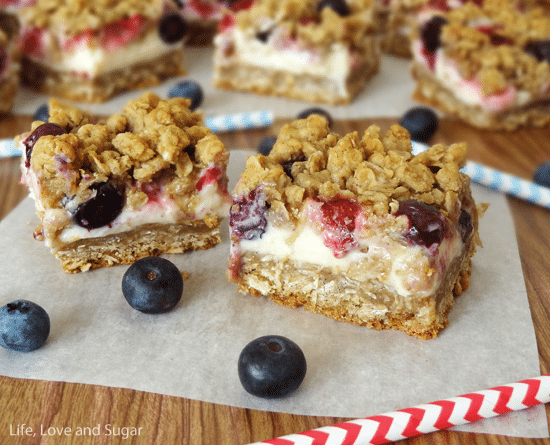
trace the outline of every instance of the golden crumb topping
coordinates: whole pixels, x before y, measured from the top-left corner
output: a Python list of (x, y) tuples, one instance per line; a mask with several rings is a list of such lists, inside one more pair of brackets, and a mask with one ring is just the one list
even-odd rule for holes
[(330, 131), (326, 119), (313, 114), (306, 119), (298, 120), (284, 126), (269, 156), (255, 155), (247, 159), (246, 168), (235, 188), (234, 195), (243, 195), (260, 186), (266, 195), (272, 210), (277, 211), (283, 219), (298, 219), (304, 199), (317, 197), (328, 200), (337, 196), (354, 199), (377, 214), (381, 215), (396, 211), (400, 202), (409, 199), (418, 199), (434, 206), (451, 218), (455, 217), (462, 201), (470, 195), (470, 178), (458, 170), (463, 166), (466, 150), (465, 143), (454, 144), (448, 147), (438, 144), (415, 156), (411, 153), (412, 147), (408, 130), (395, 124), (383, 135), (375, 124), (369, 127), (360, 138), (356, 131), (342, 137)]
[(154, 0), (148, 1), (132, 0), (38, 0), (33, 6), (23, 8), (21, 14), (24, 21), (28, 26), (52, 28), (70, 34), (76, 34), (89, 29), (99, 29), (110, 23), (131, 17), (137, 14), (147, 18), (158, 18), (164, 10), (165, 0)]
[[(227, 165), (229, 155), (222, 142), (204, 125), (201, 113), (189, 111), (190, 99), (178, 98), (163, 100), (151, 93), (147, 93), (138, 99), (131, 101), (118, 113), (98, 122), (89, 114), (74, 107), (62, 104), (54, 99), (50, 101), (50, 123), (60, 124), (68, 133), (57, 136), (41, 136), (32, 149), (31, 166), (40, 181), (43, 201), (49, 207), (55, 207), (63, 197), (78, 196), (80, 200), (85, 200), (91, 184), (107, 181), (123, 184), (129, 183), (137, 185), (127, 192), (127, 200), (132, 207), (137, 208), (148, 199), (138, 184), (146, 184), (157, 178), (161, 178), (166, 187), (176, 195), (182, 195), (181, 190), (193, 194), (199, 174), (212, 163), (221, 163)], [(35, 120), (32, 131), (43, 123)]]
[(277, 27), (284, 27), (288, 35), (316, 45), (324, 45), (336, 42), (343, 42), (360, 46), (366, 35), (370, 35), (375, 31), (377, 26), (374, 11), (374, 2), (370, 0), (351, 0), (347, 2), (350, 11), (348, 15), (341, 16), (328, 6), (317, 12), (318, 0), (257, 0), (251, 8), (237, 12), (237, 25), (244, 30), (253, 30), (254, 33), (267, 32)]
[(518, 89), (537, 95), (548, 86), (550, 79), (550, 66), (547, 60), (542, 60), (535, 56), (536, 49), (528, 51), (529, 46), (548, 39), (550, 35), (550, 16), (539, 8), (529, 9), (523, 12), (511, 2), (502, 0), (485, 0), (481, 7), (470, 1), (462, 6), (442, 14), (447, 21), (441, 32), (441, 44), (446, 55), (455, 61), (460, 74), (463, 78), (470, 79), (475, 77), (481, 84), (482, 91), (486, 96), (502, 93), (511, 85)]

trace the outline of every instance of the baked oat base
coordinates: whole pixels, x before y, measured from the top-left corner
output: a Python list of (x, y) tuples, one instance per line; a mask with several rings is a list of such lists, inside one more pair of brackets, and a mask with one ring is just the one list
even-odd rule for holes
[(248, 254), (243, 258), (238, 287), (240, 292), (257, 296), (268, 295), (270, 299), (282, 305), (295, 308), (301, 306), (305, 309), (332, 318), (379, 330), (391, 329), (403, 331), (412, 336), (422, 339), (428, 339), (436, 337), (440, 331), (448, 325), (448, 315), (456, 298), (470, 285), (471, 258), (475, 250), (474, 237), (472, 236), (462, 255), (452, 262), (440, 287), (433, 296), (420, 299), (414, 302), (394, 294), (378, 283), (354, 280), (323, 267), (310, 264), (296, 264), (290, 261), (279, 261), (267, 255)]
[(292, 99), (333, 105), (348, 104), (353, 100), (364, 87), (367, 82), (379, 69), (379, 57), (365, 57), (360, 66), (346, 79), (346, 95), (340, 93), (338, 84), (329, 78), (302, 74), (298, 75), (283, 70), (275, 70), (239, 63), (235, 61), (229, 64), (214, 64), (214, 85), (219, 88), (248, 92), (256, 94), (286, 97)]
[(145, 88), (157, 85), (169, 77), (179, 76), (187, 73), (183, 67), (184, 54), (182, 48), (178, 48), (170, 53), (151, 61), (134, 65), (91, 79), (73, 75), (67, 72), (57, 72), (43, 66), (27, 58), (22, 59), (22, 84), (42, 93), (56, 96), (71, 100), (90, 103), (97, 103), (104, 102), (119, 93), (130, 90)]
[(416, 82), (416, 88), (412, 97), (418, 101), (437, 108), (466, 122), (475, 127), (490, 130), (513, 130), (523, 127), (541, 127), (550, 123), (550, 97), (545, 100), (540, 100), (524, 106), (501, 112), (493, 112), (484, 110), (477, 106), (470, 106), (456, 99), (453, 92), (441, 85), (426, 68), (417, 63), (412, 63), (411, 73)]
[(221, 242), (220, 226), (210, 227), (202, 221), (196, 224), (183, 223), (179, 224), (148, 224), (135, 229), (129, 232), (114, 234), (104, 237), (77, 241), (67, 245), (55, 252), (56, 257), (60, 260), (63, 270), (68, 273), (75, 273), (92, 269), (132, 263), (141, 258), (171, 253), (181, 253), (191, 250), (204, 250), (212, 247)]

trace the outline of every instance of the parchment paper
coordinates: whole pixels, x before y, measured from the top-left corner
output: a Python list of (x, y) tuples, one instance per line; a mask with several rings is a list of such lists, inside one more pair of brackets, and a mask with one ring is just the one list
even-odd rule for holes
[[(226, 281), (224, 274), (229, 249), (226, 227), (224, 243), (208, 251), (166, 256), (181, 269), (189, 272), (182, 300), (173, 312), (162, 315), (146, 315), (132, 309), (122, 297), (121, 280), (128, 265), (71, 275), (62, 272), (60, 265), (43, 244), (33, 240), (32, 233), (37, 222), (32, 201), (27, 197), (0, 225), (0, 250), (2, 254), (0, 306), (19, 298), (30, 299), (43, 306), (51, 317), (51, 334), (44, 347), (31, 353), (18, 353), (0, 348), (0, 375), (124, 387), (255, 409), (324, 416), (365, 417), (540, 375), (537, 347), (510, 213), (504, 196), (474, 185), (475, 200), (491, 203), (481, 223), (481, 235), (484, 245), (474, 257), (471, 287), (458, 299), (450, 315), (450, 325), (434, 340), (422, 341), (397, 331), (376, 331), (341, 322), (301, 310), (282, 307), (266, 299), (239, 294), (235, 285)], [(304, 351), (308, 365), (306, 378), (298, 390), (287, 398), (268, 401), (251, 396), (242, 389), (237, 374), (237, 359), (243, 347), (254, 338), (269, 334), (283, 335), (295, 341)], [(540, 406), (468, 426), (463, 430), (528, 437), (549, 437), (544, 407)], [(242, 170), (247, 152), (232, 151), (230, 160), (231, 187)]]

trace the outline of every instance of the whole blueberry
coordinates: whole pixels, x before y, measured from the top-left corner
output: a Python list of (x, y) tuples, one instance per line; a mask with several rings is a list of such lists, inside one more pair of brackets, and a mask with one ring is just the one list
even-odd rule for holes
[(44, 122), (48, 122), (49, 118), (49, 108), (47, 104), (42, 104), (42, 105), (38, 107), (33, 116), (34, 120), (42, 121)]
[(181, 273), (175, 265), (167, 259), (159, 257), (147, 257), (139, 260), (132, 264), (124, 274), (122, 282), (122, 291), (125, 298), (130, 305), (135, 309), (144, 313), (151, 314), (165, 313), (171, 310), (177, 305), (181, 298), (183, 290), (183, 279)]
[(535, 171), (533, 179), (535, 183), (545, 187), (550, 187), (550, 161), (547, 161), (539, 166)]
[(304, 379), (307, 369), (305, 356), (297, 344), (285, 337), (274, 335), (269, 335), (252, 340), (242, 351), (238, 360), (238, 373), (241, 383), (246, 391), (253, 395), (265, 398), (276, 398), (285, 396), (297, 389)]
[(528, 42), (524, 48), (526, 52), (532, 55), (539, 61), (546, 61), (550, 62), (550, 40), (539, 40), (533, 41)]
[(25, 165), (27, 168), (30, 167), (30, 163), (33, 149), (37, 141), (43, 136), (50, 135), (54, 136), (58, 136), (66, 133), (65, 129), (59, 125), (54, 123), (44, 123), (36, 128), (27, 138), (24, 143), (25, 147)]
[(179, 14), (173, 13), (164, 15), (159, 21), (158, 26), (159, 37), (166, 43), (169, 44), (173, 44), (183, 39), (183, 38), (187, 33), (188, 28), (187, 24), (183, 18)]
[(268, 136), (261, 140), (257, 148), (258, 153), (264, 155), (264, 156), (268, 156), (272, 149), (278, 137), (274, 136)]
[[(406, 215), (409, 221), (409, 227), (403, 236), (411, 243), (417, 245), (422, 245), (428, 248), (439, 246), (448, 232), (448, 227), (446, 219), (441, 212), (431, 205), (419, 200), (411, 199), (401, 202), (395, 216)], [(464, 220), (464, 224), (468, 223)]]
[(191, 99), (190, 110), (194, 110), (201, 105), (204, 97), (203, 90), (199, 83), (191, 80), (185, 80), (175, 84), (169, 91), (168, 94), (168, 98), (181, 97)]
[(406, 112), (402, 117), (399, 123), (400, 125), (409, 131), (411, 140), (424, 143), (429, 141), (438, 128), (438, 118), (435, 112), (429, 108), (425, 107), (413, 107)]
[(332, 127), (333, 121), (332, 117), (326, 110), (319, 108), (309, 108), (305, 110), (304, 110), (297, 115), (297, 119), (304, 119), (313, 114), (316, 114), (322, 116), (326, 118), (330, 127)]
[(23, 352), (29, 352), (40, 348), (46, 341), (50, 332), (50, 319), (46, 311), (39, 305), (30, 301), (21, 299), (7, 304), (0, 309), (0, 345), (8, 349)]

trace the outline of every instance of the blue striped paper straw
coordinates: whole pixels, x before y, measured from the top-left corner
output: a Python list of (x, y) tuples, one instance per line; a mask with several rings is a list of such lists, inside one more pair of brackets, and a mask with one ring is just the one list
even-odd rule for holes
[(0, 139), (0, 158), (7, 157), (12, 157), (21, 156), (22, 154), (21, 150), (17, 149), (15, 146), (13, 139)]
[(212, 132), (217, 133), (240, 130), (247, 129), (252, 129), (268, 127), (273, 124), (273, 113), (269, 111), (263, 111), (247, 112), (243, 113), (222, 115), (206, 118), (206, 125)]
[[(509, 195), (523, 199), (546, 208), (550, 208), (550, 189), (527, 180), (508, 174), (496, 169), (471, 161), (466, 161), (465, 166), (460, 170), (470, 177), (472, 181)], [(412, 152), (415, 155), (429, 148), (423, 144), (412, 142), (413, 149)]]

